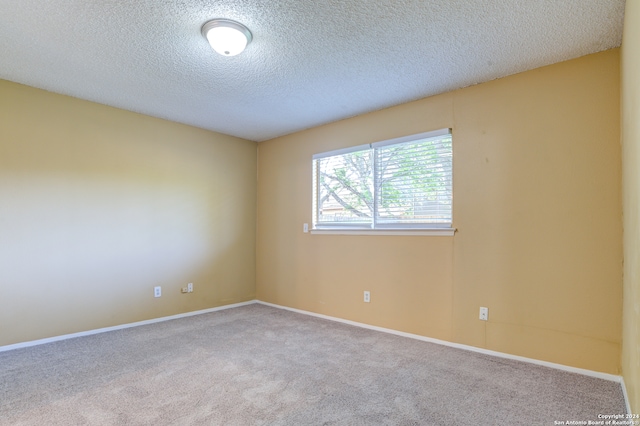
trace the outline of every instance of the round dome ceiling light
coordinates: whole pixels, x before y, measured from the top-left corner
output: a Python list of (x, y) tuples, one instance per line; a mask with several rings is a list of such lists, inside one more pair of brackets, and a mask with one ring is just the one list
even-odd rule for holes
[(238, 22), (226, 19), (215, 19), (205, 23), (202, 28), (202, 35), (206, 38), (213, 49), (218, 53), (224, 56), (234, 56), (242, 52), (252, 39), (252, 35), (249, 29), (245, 26)]

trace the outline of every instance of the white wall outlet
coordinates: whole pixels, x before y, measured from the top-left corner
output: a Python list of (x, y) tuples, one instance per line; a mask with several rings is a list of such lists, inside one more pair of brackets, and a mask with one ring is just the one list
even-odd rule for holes
[(482, 320), (487, 321), (488, 319), (488, 308), (486, 307), (480, 307), (479, 315), (479, 319)]
[(159, 298), (157, 297), (161, 297), (162, 292), (161, 291), (161, 286), (157, 286), (155, 287), (154, 288), (154, 297)]
[(369, 303), (370, 301), (370, 292), (368, 291), (364, 291), (364, 302)]
[(304, 233), (308, 233), (309, 231), (309, 225), (308, 223), (304, 223), (303, 226), (303, 231)]
[(187, 288), (187, 289), (189, 293), (192, 292), (193, 292), (193, 283), (188, 283)]

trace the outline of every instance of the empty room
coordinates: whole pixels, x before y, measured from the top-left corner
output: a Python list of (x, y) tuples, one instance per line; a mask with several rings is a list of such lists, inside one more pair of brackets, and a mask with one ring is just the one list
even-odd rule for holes
[(400, 2), (333, 0), (322, 2), (220, 0), (63, 1), (0, 0), (0, 425), (640, 425), (640, 0), (411, 0)]

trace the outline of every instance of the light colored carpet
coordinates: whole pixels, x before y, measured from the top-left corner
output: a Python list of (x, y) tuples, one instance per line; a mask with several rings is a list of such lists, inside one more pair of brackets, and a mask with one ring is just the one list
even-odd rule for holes
[(626, 412), (621, 387), (616, 383), (387, 334), (255, 304), (222, 311), (0, 353), (0, 425), (475, 425), (554, 425), (554, 421), (597, 420), (597, 415)]

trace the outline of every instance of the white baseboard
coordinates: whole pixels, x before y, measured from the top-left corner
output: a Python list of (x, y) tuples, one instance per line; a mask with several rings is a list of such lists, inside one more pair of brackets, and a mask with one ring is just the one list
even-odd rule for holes
[(329, 316), (265, 302), (257, 300), (257, 303), (302, 314), (339, 322), (355, 326), (414, 339), (437, 344), (465, 350), (492, 356), (520, 361), (565, 371), (602, 379), (621, 383), (628, 409), (629, 405), (622, 376), (599, 372), (535, 359), (490, 350), (446, 341), (385, 328)]
[(257, 303), (256, 299), (250, 301), (227, 305), (201, 310), (188, 312), (180, 314), (135, 322), (97, 329), (68, 334), (30, 341), (8, 345), (0, 346), (0, 352), (44, 344), (73, 338), (87, 336), (112, 331), (145, 325), (166, 321), (228, 309)]
[(73, 338), (86, 336), (161, 322), (234, 308), (257, 303), (268, 306), (359, 327), (446, 346), (470, 351), (492, 356), (520, 361), (583, 375), (616, 382), (621, 384), (626, 406), (627, 412), (631, 413), (629, 401), (623, 377), (616, 375), (578, 368), (550, 362), (494, 351), (413, 334), (339, 318), (256, 300), (249, 301), (179, 314), (131, 323), (63, 335), (8, 345), (0, 346), (0, 352), (39, 345)]
[(627, 412), (627, 414), (632, 414), (630, 403), (627, 392), (625, 383), (623, 377), (621, 377), (620, 383), (621, 385), (624, 398)]

